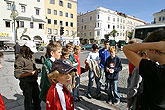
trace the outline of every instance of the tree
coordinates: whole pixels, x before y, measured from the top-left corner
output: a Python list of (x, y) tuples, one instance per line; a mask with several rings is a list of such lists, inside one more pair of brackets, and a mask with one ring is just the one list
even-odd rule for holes
[(117, 31), (115, 29), (113, 30), (108, 34), (113, 37), (114, 37), (114, 41), (115, 39), (115, 38), (117, 35)]
[(133, 36), (133, 32), (128, 32), (128, 38), (131, 40)]

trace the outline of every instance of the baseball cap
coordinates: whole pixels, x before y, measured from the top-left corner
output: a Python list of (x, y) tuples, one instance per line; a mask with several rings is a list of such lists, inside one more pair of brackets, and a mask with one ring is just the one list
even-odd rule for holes
[(36, 46), (35, 42), (29, 40), (24, 44), (28, 47), (29, 47), (32, 52), (35, 53), (37, 52)]
[(71, 64), (72, 63), (65, 59), (58, 59), (60, 60), (56, 60), (56, 61), (52, 63), (52, 71), (51, 69), (52, 72), (56, 70), (60, 73), (65, 74), (70, 73), (72, 71), (76, 72), (78, 70), (71, 65)]

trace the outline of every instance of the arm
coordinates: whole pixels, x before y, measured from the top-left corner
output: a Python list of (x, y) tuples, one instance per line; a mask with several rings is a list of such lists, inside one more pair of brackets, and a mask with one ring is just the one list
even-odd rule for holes
[(123, 51), (128, 59), (134, 66), (139, 67), (139, 64), (142, 58), (137, 54), (138, 51), (145, 50), (150, 50), (148, 49), (154, 50), (158, 50), (163, 53), (165, 53), (165, 48), (162, 47), (165, 47), (165, 42), (163, 41), (160, 42), (155, 42), (145, 43), (141, 43), (129, 44), (123, 47)]

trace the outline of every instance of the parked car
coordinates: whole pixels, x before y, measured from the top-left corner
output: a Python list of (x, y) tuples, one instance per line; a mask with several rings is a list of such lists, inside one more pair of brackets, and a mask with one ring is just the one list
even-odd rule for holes
[(88, 44), (84, 46), (83, 45), (82, 50), (87, 50), (92, 49), (92, 44)]
[(33, 54), (36, 60), (40, 60), (42, 64), (43, 63), (44, 63), (46, 58), (45, 57), (46, 51), (46, 47), (41, 47), (43, 46), (39, 47), (38, 48), (38, 52), (37, 52)]

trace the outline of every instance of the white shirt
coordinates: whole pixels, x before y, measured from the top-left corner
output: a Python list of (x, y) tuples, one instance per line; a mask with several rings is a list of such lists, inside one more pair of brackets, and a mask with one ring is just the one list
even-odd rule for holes
[(92, 59), (98, 61), (99, 61), (99, 53), (97, 52), (90, 52), (87, 57), (87, 60)]
[(62, 110), (66, 110), (66, 106), (65, 97), (63, 90), (63, 84), (59, 83), (57, 83), (56, 86), (57, 91), (60, 101), (62, 108)]
[(53, 63), (56, 59), (54, 57), (51, 57), (50, 59)]

